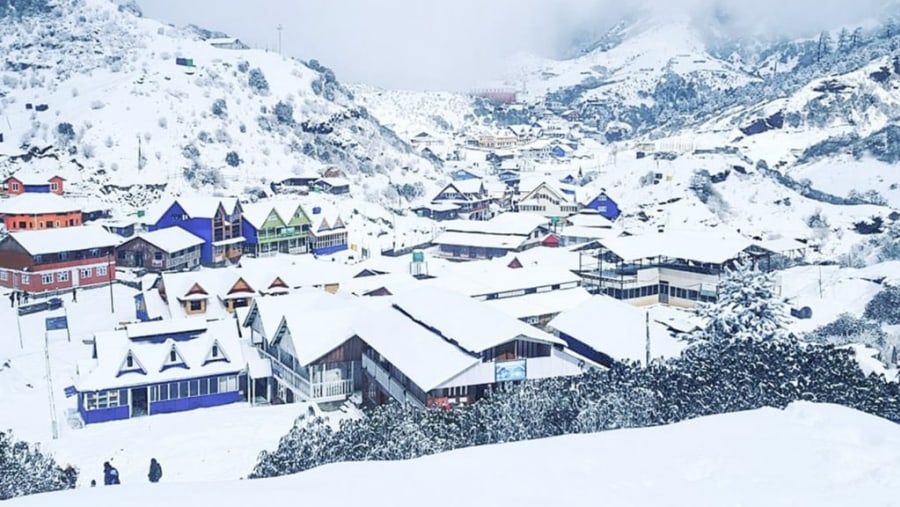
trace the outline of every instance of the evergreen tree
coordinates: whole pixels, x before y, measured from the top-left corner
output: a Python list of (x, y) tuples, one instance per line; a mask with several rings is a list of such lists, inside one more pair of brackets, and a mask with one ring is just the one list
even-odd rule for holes
[(0, 431), (0, 501), (19, 496), (60, 490), (73, 487), (77, 479), (77, 470), (75, 474), (75, 479), (67, 479), (63, 469), (58, 465), (52, 457), (41, 452), (37, 447), (14, 439), (12, 434)]
[(830, 33), (824, 30), (820, 35), (817, 46), (816, 61), (821, 61), (821, 59), (831, 53), (832, 47), (832, 39)]
[(749, 340), (762, 341), (785, 340), (789, 338), (789, 332), (785, 329), (786, 305), (777, 296), (773, 275), (759, 271), (750, 263), (739, 263), (727, 271), (726, 277), (718, 284), (718, 297), (716, 303), (701, 305), (698, 309), (698, 314), (706, 320), (705, 328), (692, 334), (690, 338), (711, 342), (723, 342)]
[(839, 52), (843, 52), (847, 50), (851, 46), (850, 41), (850, 34), (846, 28), (842, 28), (838, 35), (837, 44), (837, 49)]

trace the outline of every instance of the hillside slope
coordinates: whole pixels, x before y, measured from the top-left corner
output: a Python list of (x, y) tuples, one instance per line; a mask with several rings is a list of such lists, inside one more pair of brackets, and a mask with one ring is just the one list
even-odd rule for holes
[(37, 150), (47, 155), (42, 168), (62, 174), (84, 193), (95, 194), (109, 185), (127, 187), (138, 183), (168, 186), (176, 194), (199, 186), (237, 194), (292, 175), (318, 172), (329, 166), (339, 165), (355, 183), (367, 182), (355, 189), (358, 196), (379, 201), (389, 176), (395, 184), (433, 179), (436, 175), (431, 164), (417, 155), (390, 130), (382, 126), (326, 68), (315, 61), (301, 62), (272, 52), (216, 48), (204, 39), (201, 30), (176, 28), (140, 17), (105, 0), (79, 0), (52, 4), (45, 13), (5, 19), (0, 25), (0, 54), (5, 55), (0, 77), (0, 130), (5, 140), (0, 145), (0, 175), (14, 173), (28, 164), (18, 156)]
[[(67, 505), (127, 504), (135, 507), (157, 505), (173, 499), (202, 498), (206, 504), (222, 507), (253, 503), (290, 502), (301, 492), (305, 500), (317, 503), (355, 504), (456, 506), (473, 498), (476, 505), (595, 505), (599, 502), (619, 506), (691, 505), (696, 506), (746, 505), (815, 505), (819, 506), (890, 505), (900, 484), (900, 460), (894, 451), (900, 444), (900, 428), (893, 423), (839, 406), (796, 403), (785, 410), (767, 409), (702, 418), (669, 426), (578, 435), (529, 442), (473, 448), (402, 462), (346, 463), (322, 467), (301, 474), (273, 479), (196, 484), (128, 484), (114, 488), (97, 488), (27, 497), (10, 501), (10, 507), (63, 503)], [(452, 493), (434, 493), (443, 484), (458, 484)]]

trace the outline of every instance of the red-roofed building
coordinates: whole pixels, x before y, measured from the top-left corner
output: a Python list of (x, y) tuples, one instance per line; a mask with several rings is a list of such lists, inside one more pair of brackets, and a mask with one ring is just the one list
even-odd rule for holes
[(9, 195), (18, 195), (26, 193), (51, 193), (59, 195), (64, 195), (64, 178), (55, 175), (46, 180), (37, 177), (34, 181), (13, 176), (6, 179), (6, 190)]

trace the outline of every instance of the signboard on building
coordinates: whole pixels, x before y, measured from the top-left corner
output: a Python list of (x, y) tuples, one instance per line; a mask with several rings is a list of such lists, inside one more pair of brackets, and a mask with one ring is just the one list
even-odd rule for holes
[(495, 362), (495, 382), (504, 382), (525, 380), (527, 377), (527, 370), (526, 359), (521, 360), (500, 362)]

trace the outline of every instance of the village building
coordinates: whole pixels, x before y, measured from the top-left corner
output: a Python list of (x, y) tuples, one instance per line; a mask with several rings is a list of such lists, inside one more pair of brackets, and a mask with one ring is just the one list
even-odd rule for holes
[(121, 243), (116, 249), (117, 266), (135, 268), (141, 268), (151, 271), (172, 271), (194, 269), (200, 265), (201, 246), (205, 243), (203, 239), (179, 227), (170, 227), (139, 234)]
[(29, 193), (50, 193), (62, 196), (65, 192), (64, 187), (65, 179), (57, 175), (54, 175), (45, 179), (38, 176), (33, 176), (17, 175), (8, 177), (5, 182), (6, 193), (11, 196)]
[(350, 181), (341, 177), (322, 177), (313, 183), (312, 188), (314, 191), (327, 194), (338, 195), (350, 193)]
[(276, 201), (274, 202), (260, 202), (243, 206), (243, 235), (246, 239), (244, 246), (244, 254), (254, 256), (262, 256), (273, 255), (277, 253), (294, 254), (301, 254), (309, 252), (310, 220), (299, 203), (291, 201)]
[(360, 311), (352, 298), (333, 295), (327, 292), (310, 290), (277, 297), (263, 297), (256, 299), (241, 323), (262, 357), (269, 359), (273, 378), (265, 387), (268, 400), (290, 403), (304, 401), (322, 403), (343, 400), (359, 390), (362, 382), (361, 359), (362, 346), (352, 324)]
[(587, 366), (584, 360), (565, 351), (564, 341), (458, 293), (429, 287), (422, 288), (392, 298), (392, 307), (377, 309), (362, 317), (357, 327), (357, 335), (363, 343), (362, 367), (364, 372), (363, 401), (378, 405), (392, 400), (419, 408), (438, 406), (449, 407), (473, 403), (484, 396), (489, 389), (506, 382), (581, 374)]
[(247, 399), (248, 363), (245, 359), (235, 323), (231, 320), (206, 321), (194, 319), (130, 324), (123, 328), (94, 334), (91, 359), (78, 362), (75, 384), (77, 395), (77, 408), (83, 422), (89, 424), (149, 415), (178, 412), (233, 403)]
[(30, 293), (45, 293), (110, 283), (115, 279), (115, 247), (121, 239), (98, 226), (82, 226), (11, 233), (0, 241), (0, 286)]
[(547, 324), (555, 317), (562, 312), (574, 308), (592, 297), (590, 293), (579, 286), (573, 288), (561, 289), (539, 292), (529, 292), (521, 296), (487, 300), (483, 303), (494, 309), (538, 328), (546, 330)]
[(488, 221), (459, 220), (446, 222), (445, 231), (432, 242), (439, 247), (439, 255), (445, 258), (459, 260), (485, 259), (504, 256), (513, 251), (521, 251), (539, 245), (549, 232), (548, 220), (538, 215), (510, 213), (503, 213)]
[(452, 204), (458, 207), (459, 216), (474, 220), (485, 220), (490, 214), (490, 205), (491, 201), (482, 179), (469, 179), (449, 183), (432, 199), (431, 204)]
[(549, 322), (549, 326), (557, 336), (565, 340), (569, 349), (599, 365), (611, 367), (616, 363), (628, 364), (638, 362), (646, 365), (654, 359), (678, 357), (687, 344), (674, 339), (665, 327), (651, 319), (645, 311), (628, 304), (604, 295), (598, 295), (589, 298), (573, 308), (563, 311)]
[(7, 232), (82, 226), (82, 216), (81, 204), (52, 193), (25, 193), (20, 195), (6, 199), (0, 200), (0, 216)]
[(460, 181), (477, 179), (481, 179), (481, 176), (480, 176), (468, 169), (461, 168), (450, 172), (450, 176), (453, 181)]
[(692, 307), (698, 304), (717, 301), (717, 284), (736, 260), (769, 257), (776, 254), (738, 235), (714, 232), (672, 231), (658, 234), (648, 234), (601, 239), (589, 245), (582, 255), (580, 270), (586, 288), (593, 293), (603, 294), (640, 306), (662, 304), (683, 307)]
[(584, 209), (588, 210), (592, 210), (611, 221), (617, 219), (621, 212), (621, 211), (617, 203), (604, 192), (599, 193), (584, 202)]
[(410, 139), (410, 144), (416, 146), (425, 147), (434, 145), (442, 142), (437, 138), (426, 132), (421, 132)]
[(316, 206), (312, 208), (310, 228), (310, 252), (318, 256), (331, 255), (348, 249), (348, 231), (341, 217), (336, 213), (325, 214), (320, 206)]
[(226, 37), (224, 38), (215, 38), (207, 39), (207, 43), (213, 47), (218, 49), (241, 50), (249, 49), (249, 47), (237, 38), (231, 37)]
[(412, 211), (421, 217), (428, 218), (436, 221), (455, 220), (459, 218), (460, 207), (458, 205), (450, 203), (432, 203), (413, 208)]
[(242, 206), (236, 198), (224, 198), (193, 196), (189, 198), (179, 198), (169, 203), (164, 203), (146, 217), (148, 230), (152, 231), (173, 226), (180, 227), (204, 240), (201, 250), (201, 264), (208, 266), (218, 266), (237, 263), (240, 259), (245, 239), (242, 234)]
[(508, 131), (492, 132), (486, 132), (479, 135), (477, 139), (478, 147), (491, 149), (508, 148), (515, 146), (519, 141), (517, 136), (507, 130)]
[(523, 195), (517, 202), (516, 207), (519, 213), (535, 213), (557, 221), (578, 212), (579, 206), (574, 197), (562, 191), (558, 186), (546, 181), (542, 181), (534, 188)]

